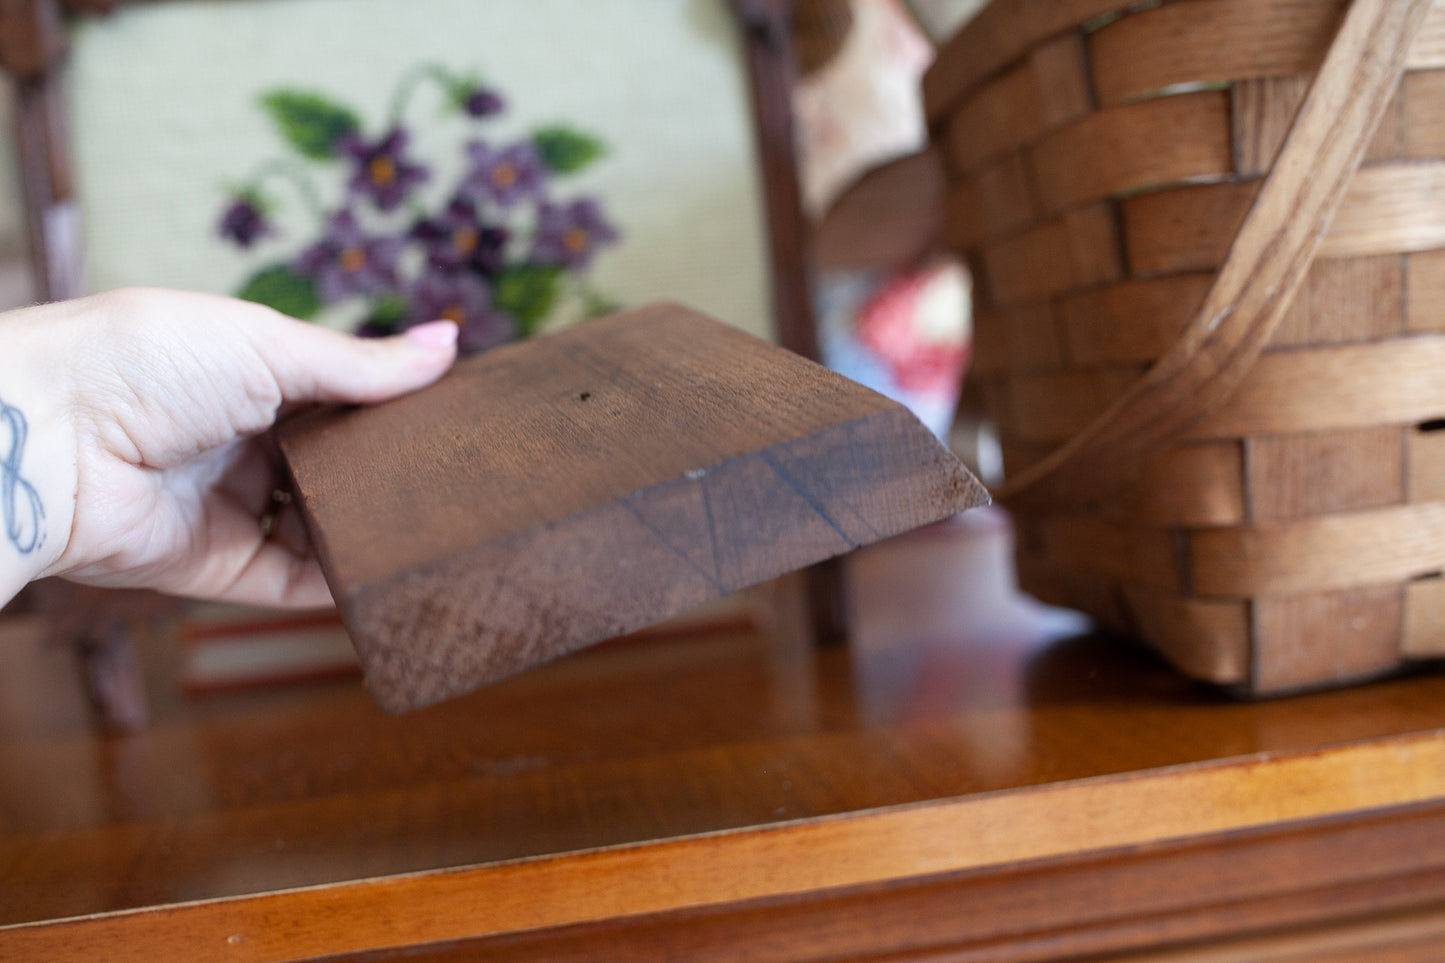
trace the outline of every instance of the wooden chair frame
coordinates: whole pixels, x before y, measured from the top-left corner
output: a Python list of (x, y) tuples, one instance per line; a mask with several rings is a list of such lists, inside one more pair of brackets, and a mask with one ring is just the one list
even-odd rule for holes
[[(133, 0), (0, 0), (0, 68), (12, 77), (16, 92), (16, 135), (35, 297), (47, 302), (85, 294), (81, 215), (76, 195), (64, 91), (69, 16), (108, 13)], [(745, 49), (764, 199), (774, 332), (780, 345), (816, 361), (821, 357), (812, 306), (814, 262), (809, 226), (802, 207), (795, 143), (792, 98), (795, 76), (789, 30), (794, 0), (728, 0), (740, 28)], [(139, 681), (117, 679), (118, 667), (135, 666), (135, 659), (125, 657), (126, 633), (113, 628), (132, 606), (120, 605), (113, 619), (105, 607), (88, 606), (95, 617), (76, 641), (85, 663), (85, 676), (102, 714), (109, 723), (127, 727), (143, 722), (144, 698), (138, 694)], [(842, 566), (835, 560), (810, 568), (803, 581), (809, 633), (820, 643), (837, 643), (847, 635)]]

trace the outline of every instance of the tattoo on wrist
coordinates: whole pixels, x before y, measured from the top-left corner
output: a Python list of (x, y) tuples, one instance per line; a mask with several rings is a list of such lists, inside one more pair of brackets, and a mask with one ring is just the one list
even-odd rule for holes
[(22, 412), (0, 400), (0, 513), (8, 541), (24, 556), (36, 551), (44, 542), (44, 511), (39, 491), (20, 474), (27, 432), (27, 422)]

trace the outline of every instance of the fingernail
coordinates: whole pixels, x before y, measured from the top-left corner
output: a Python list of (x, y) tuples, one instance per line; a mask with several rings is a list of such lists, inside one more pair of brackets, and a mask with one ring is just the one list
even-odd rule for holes
[(449, 320), (437, 320), (414, 326), (405, 331), (405, 337), (419, 347), (430, 350), (442, 349), (455, 345), (458, 337), (458, 326)]

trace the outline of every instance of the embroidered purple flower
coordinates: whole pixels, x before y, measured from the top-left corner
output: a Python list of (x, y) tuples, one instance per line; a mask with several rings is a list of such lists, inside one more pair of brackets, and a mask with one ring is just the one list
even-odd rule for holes
[(248, 193), (237, 196), (225, 211), (218, 226), (218, 232), (223, 239), (229, 240), (244, 248), (249, 248), (259, 239), (274, 233), (274, 229), (267, 219), (257, 197)]
[(585, 199), (565, 204), (546, 202), (539, 204), (537, 230), (531, 258), (538, 263), (562, 264), (575, 269), (584, 269), (598, 248), (616, 242), (619, 236), (618, 231), (604, 220), (600, 206), (595, 200)]
[(479, 86), (475, 86), (466, 91), (460, 100), (460, 105), (463, 111), (468, 115), (475, 118), (484, 118), (502, 113), (505, 109), (505, 100), (496, 92)]
[(438, 319), (452, 320), (459, 325), (459, 350), (465, 354), (475, 353), (508, 341), (515, 335), (515, 324), (506, 314), (493, 308), (490, 287), (477, 276), (465, 273), (448, 275), (428, 274), (417, 281), (410, 290), (408, 324), (416, 324)]
[(484, 224), (478, 215), (475, 204), (464, 196), (452, 200), (440, 215), (420, 221), (413, 229), (412, 236), (421, 241), (429, 264), (440, 271), (455, 271), (469, 268), (487, 277), (494, 277), (503, 267), (503, 251), (510, 233), (500, 226)]
[(354, 294), (381, 294), (397, 285), (397, 261), (404, 243), (402, 238), (368, 236), (349, 211), (341, 211), (332, 217), (321, 240), (301, 253), (296, 262), (296, 269), (316, 282), (318, 293), (325, 304), (334, 303)]
[(499, 151), (478, 140), (467, 144), (467, 151), (472, 167), (462, 186), (463, 191), (476, 199), (489, 198), (504, 208), (539, 192), (545, 181), (545, 169), (541, 158), (531, 142), (518, 142)]
[(408, 160), (404, 155), (409, 136), (403, 128), (394, 128), (379, 141), (372, 143), (354, 132), (343, 135), (337, 142), (337, 148), (356, 163), (348, 187), (352, 195), (369, 197), (381, 211), (392, 211), (400, 204), (410, 189), (429, 180), (430, 172), (426, 166)]

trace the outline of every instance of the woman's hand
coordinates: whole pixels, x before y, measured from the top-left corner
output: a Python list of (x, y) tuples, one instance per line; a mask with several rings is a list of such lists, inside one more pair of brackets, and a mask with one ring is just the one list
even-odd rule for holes
[(330, 597), (314, 558), (266, 537), (259, 522), (280, 479), (266, 431), (293, 405), (321, 401), (364, 403), (380, 401), (428, 385), (448, 369), (455, 356), (456, 327), (445, 321), (419, 326), (396, 338), (364, 341), (290, 319), (261, 306), (223, 297), (136, 288), (0, 314), (0, 603), (32, 577), (58, 575), (96, 585), (151, 588), (177, 594), (280, 606), (322, 606)]

